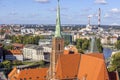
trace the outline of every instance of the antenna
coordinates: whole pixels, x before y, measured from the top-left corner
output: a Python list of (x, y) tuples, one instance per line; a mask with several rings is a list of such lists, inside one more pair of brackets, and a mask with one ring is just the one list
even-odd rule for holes
[(90, 18), (92, 17), (88, 16), (88, 25), (90, 25)]

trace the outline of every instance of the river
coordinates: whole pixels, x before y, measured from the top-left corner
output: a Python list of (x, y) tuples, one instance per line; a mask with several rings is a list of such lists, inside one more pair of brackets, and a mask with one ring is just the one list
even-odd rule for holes
[(112, 52), (112, 49), (108, 48), (103, 48), (103, 53), (105, 57), (105, 59), (107, 59), (111, 56)]

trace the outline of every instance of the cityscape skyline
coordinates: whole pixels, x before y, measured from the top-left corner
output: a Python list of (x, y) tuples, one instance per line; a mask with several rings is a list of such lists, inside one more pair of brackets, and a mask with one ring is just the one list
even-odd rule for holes
[[(56, 16), (56, 6), (57, 0), (10, 0), (0, 0), (0, 7), (1, 11), (0, 20), (0, 24), (56, 24), (56, 20), (55, 22)], [(88, 20), (87, 18), (88, 16), (91, 17), (91, 24), (97, 24), (98, 20), (97, 15), (98, 17), (98, 9), (101, 8), (101, 24), (104, 25), (120, 25), (119, 23), (120, 15), (119, 2), (116, 2), (112, 0), (86, 0), (74, 0), (76, 1), (70, 0), (71, 1), (65, 0), (60, 0), (61, 10), (61, 23), (64, 24), (88, 24)]]

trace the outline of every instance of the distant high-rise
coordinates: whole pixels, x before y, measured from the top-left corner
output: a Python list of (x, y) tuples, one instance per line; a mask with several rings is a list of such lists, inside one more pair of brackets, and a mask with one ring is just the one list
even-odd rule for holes
[(88, 16), (88, 25), (90, 25), (90, 18), (92, 17)]
[(91, 38), (90, 47), (90, 53), (94, 53), (99, 52), (98, 49), (96, 39), (94, 36)]
[(98, 27), (100, 27), (101, 21), (101, 9), (99, 7), (98, 18)]

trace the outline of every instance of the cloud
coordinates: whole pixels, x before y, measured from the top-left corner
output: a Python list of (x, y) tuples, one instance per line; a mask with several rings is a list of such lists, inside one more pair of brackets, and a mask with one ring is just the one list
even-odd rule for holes
[(90, 14), (90, 15), (87, 16), (92, 18), (94, 16), (95, 15)]
[(95, 3), (100, 4), (107, 4), (106, 0), (95, 0)]
[(104, 16), (104, 18), (109, 18), (110, 16), (107, 12)]
[(120, 9), (116, 8), (114, 8), (110, 10), (110, 12), (115, 13), (120, 13)]
[(120, 25), (117, 23), (114, 23), (110, 24), (115, 26), (116, 25)]
[(49, 11), (57, 11), (57, 9), (56, 8), (53, 8), (49, 9)]
[(39, 16), (39, 14), (37, 13), (33, 13), (31, 14), (27, 17), (34, 18)]
[(48, 0), (35, 0), (36, 2), (43, 3), (48, 3), (50, 1)]
[(85, 8), (81, 10), (87, 12), (93, 9), (91, 8)]
[(13, 11), (12, 10), (9, 14), (9, 15), (13, 15), (14, 16), (18, 14), (17, 12)]

